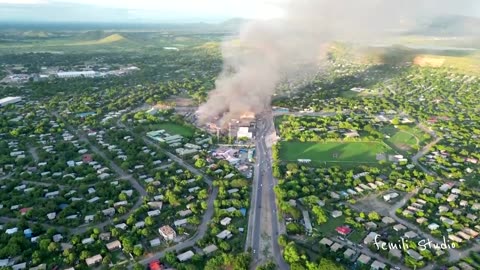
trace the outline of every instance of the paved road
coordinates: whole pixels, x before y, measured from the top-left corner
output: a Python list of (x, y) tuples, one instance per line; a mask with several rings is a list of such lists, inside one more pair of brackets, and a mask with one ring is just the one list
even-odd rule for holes
[(281, 270), (290, 268), (283, 259), (282, 253), (278, 244), (277, 237), (282, 229), (277, 218), (277, 210), (274, 190), (273, 189), (276, 183), (275, 179), (273, 178), (271, 165), (271, 150), (266, 143), (266, 138), (274, 131), (273, 120), (273, 115), (270, 113), (265, 113), (257, 123), (256, 144), (256, 155), (255, 174), (253, 183), (251, 205), (251, 217), (249, 220), (249, 231), (247, 237), (247, 246), (251, 246), (254, 251), (252, 269), (264, 261), (261, 252), (262, 229), (267, 233), (267, 237), (273, 250), (268, 250), (270, 254), (267, 254), (274, 258), (277, 265)]

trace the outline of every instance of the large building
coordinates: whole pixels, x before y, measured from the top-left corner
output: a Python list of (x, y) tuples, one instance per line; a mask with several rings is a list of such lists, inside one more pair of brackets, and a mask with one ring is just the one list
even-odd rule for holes
[(95, 77), (97, 74), (97, 72), (93, 71), (71, 71), (67, 72), (58, 72), (57, 75), (60, 78), (68, 78), (85, 77)]
[(20, 97), (7, 97), (0, 99), (0, 107), (2, 107), (6, 106), (10, 104), (12, 104), (20, 102), (23, 99)]
[(250, 133), (249, 127), (239, 127), (238, 131), (237, 132), (237, 138), (245, 138), (252, 139), (253, 135), (251, 131)]

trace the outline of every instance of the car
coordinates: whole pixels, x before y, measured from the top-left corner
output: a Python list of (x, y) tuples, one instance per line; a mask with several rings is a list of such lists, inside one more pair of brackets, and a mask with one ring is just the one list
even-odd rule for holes
[(254, 255), (256, 252), (256, 250), (254, 248), (253, 251)]

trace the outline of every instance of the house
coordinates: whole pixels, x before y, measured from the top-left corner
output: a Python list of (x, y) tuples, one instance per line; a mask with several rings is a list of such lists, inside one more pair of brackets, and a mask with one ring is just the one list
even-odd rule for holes
[(388, 225), (389, 224), (395, 223), (395, 220), (393, 218), (386, 216), (382, 218), (382, 221), (383, 223)]
[(88, 164), (92, 162), (93, 160), (93, 158), (91, 154), (84, 154), (82, 157), (82, 162), (86, 164)]
[(163, 202), (159, 201), (155, 201), (153, 202), (148, 202), (147, 204), (150, 208), (157, 209), (161, 210), (163, 206)]
[(447, 198), (447, 202), (454, 202), (458, 197), (458, 195), (456, 194), (450, 194)]
[(393, 256), (393, 257), (400, 258), (402, 257), (402, 251), (399, 249), (390, 249), (389, 252), (389, 254)]
[(337, 210), (333, 211), (332, 211), (331, 215), (333, 218), (337, 218), (341, 216), (342, 216), (342, 212)]
[(448, 238), (453, 241), (458, 243), (462, 243), (463, 241), (461, 238), (455, 235), (450, 234), (449, 236), (448, 234)]
[(15, 228), (11, 228), (6, 230), (5, 233), (10, 235), (18, 232), (18, 228), (16, 226)]
[(338, 250), (343, 248), (343, 245), (340, 244), (336, 242), (331, 246), (330, 245), (330, 250), (333, 252), (337, 252)]
[(441, 205), (438, 207), (439, 213), (447, 212), (449, 211), (449, 207), (444, 205)]
[(178, 255), (177, 258), (180, 262), (184, 262), (190, 260), (194, 255), (193, 251), (190, 250), (188, 251)]
[(83, 245), (90, 244), (94, 242), (95, 241), (94, 239), (89, 237), (90, 238), (86, 238), (81, 241)]
[(52, 240), (56, 243), (60, 242), (63, 238), (64, 237), (60, 234), (55, 234), (54, 236), (53, 234)]
[(352, 258), (355, 253), (355, 251), (349, 248), (343, 253), (345, 258), (350, 259)]
[(126, 201), (118, 201), (120, 202), (115, 202), (113, 206), (116, 208), (118, 207), (127, 205), (129, 203)]
[(114, 225), (115, 228), (120, 228), (118, 229), (126, 230), (128, 227), (126, 223), (122, 223)]
[(377, 260), (375, 260), (371, 265), (371, 269), (374, 270), (381, 270), (385, 269), (386, 265), (383, 263)]
[(427, 219), (423, 217), (419, 217), (421, 218), (417, 218), (416, 221), (418, 224), (422, 224), (428, 221), (427, 220)]
[(100, 240), (105, 241), (106, 241), (110, 240), (111, 234), (112, 233), (106, 232), (104, 233), (100, 233), (99, 238)]
[(174, 240), (176, 237), (176, 232), (170, 226), (166, 225), (161, 227), (160, 226), (159, 231), (160, 235), (166, 240)]
[(441, 215), (440, 220), (444, 223), (445, 223), (449, 225), (452, 225), (456, 222), (446, 217), (442, 216)]
[(419, 261), (423, 259), (423, 255), (422, 257), (417, 251), (410, 249), (408, 249), (407, 252), (408, 255), (417, 261)]
[(463, 231), (464, 232), (468, 234), (473, 238), (476, 238), (479, 234), (478, 232), (469, 228), (464, 228)]
[(368, 230), (375, 230), (378, 226), (375, 222), (371, 221), (370, 221), (366, 223), (365, 224), (365, 228)]
[(469, 240), (471, 239), (471, 236), (462, 231), (460, 231), (457, 233), (457, 237), (458, 236), (468, 241)]
[(404, 236), (404, 237), (408, 239), (412, 239), (418, 237), (418, 234), (412, 231), (409, 231), (405, 233)]
[(303, 216), (305, 229), (307, 234), (312, 232), (312, 225), (310, 220), (308, 211), (307, 210), (303, 210), (302, 212)]
[(210, 245), (204, 248), (203, 250), (204, 254), (209, 254), (219, 249), (218, 248), (216, 245), (212, 244), (213, 245)]
[(231, 220), (231, 219), (230, 217), (226, 217), (224, 218), (220, 221), (220, 223), (221, 225), (226, 226), (230, 224)]
[(91, 222), (93, 221), (95, 216), (93, 215), (86, 215), (84, 219), (84, 222), (87, 223)]
[(22, 216), (27, 214), (31, 209), (32, 211), (32, 208), (23, 208), (19, 210), (19, 211)]
[(406, 230), (407, 228), (402, 224), (398, 224), (396, 225), (395, 226), (394, 224), (393, 229), (398, 232), (399, 231)]
[(375, 232), (370, 232), (364, 239), (363, 243), (367, 245), (373, 242), (375, 238), (378, 234)]
[(338, 233), (345, 236), (346, 235), (350, 234), (352, 230), (347, 226), (340, 226), (336, 228), (337, 233)]
[(188, 209), (187, 210), (183, 210), (178, 212), (178, 214), (182, 217), (188, 216), (188, 215), (192, 214), (192, 211)]
[(98, 254), (98, 255), (93, 256), (86, 259), (85, 260), (86, 263), (89, 267), (101, 262), (103, 258), (102, 256)]
[(117, 249), (121, 249), (122, 247), (120, 241), (117, 240), (106, 244), (107, 249), (110, 251), (116, 250)]
[(27, 268), (26, 266), (26, 262), (21, 263), (17, 264), (16, 264), (12, 266), (12, 270), (22, 270)]
[(428, 229), (432, 230), (430, 231), (436, 230), (440, 227), (439, 225), (435, 223), (432, 223), (428, 225)]
[(228, 230), (225, 230), (216, 235), (218, 237), (216, 238), (223, 239), (227, 239), (231, 237), (232, 237), (232, 233)]
[(390, 193), (383, 196), (383, 199), (387, 202), (398, 197), (399, 195), (398, 193), (394, 192), (392, 193)]
[(114, 215), (115, 213), (115, 208), (107, 208), (109, 209), (102, 210), (102, 213), (106, 216), (110, 216), (110, 217)]
[(138, 229), (140, 228), (144, 228), (145, 226), (145, 222), (143, 221), (138, 221), (140, 222), (136, 222), (134, 226), (134, 227)]
[(178, 220), (174, 221), (174, 225), (175, 227), (179, 227), (184, 225), (188, 223), (187, 219), (180, 219), (182, 220)]
[(333, 244), (333, 240), (332, 242), (329, 238), (322, 238), (320, 242), (320, 244), (326, 245), (327, 246), (331, 246)]
[(160, 215), (160, 210), (156, 209), (157, 210), (148, 211), (147, 214), (149, 217), (157, 216)]
[(159, 238), (156, 238), (150, 241), (150, 245), (151, 247), (155, 247), (159, 246), (161, 242)]
[(52, 213), (48, 213), (47, 216), (48, 219), (51, 220), (55, 219), (56, 215), (56, 213), (54, 212), (50, 212)]
[(362, 264), (367, 265), (370, 261), (371, 259), (372, 258), (364, 254), (361, 254), (357, 260), (357, 262), (361, 263)]
[[(41, 264), (35, 267), (30, 267), (29, 270), (45, 270), (47, 269), (47, 265), (45, 264)], [(26, 268), (26, 265), (25, 266)]]

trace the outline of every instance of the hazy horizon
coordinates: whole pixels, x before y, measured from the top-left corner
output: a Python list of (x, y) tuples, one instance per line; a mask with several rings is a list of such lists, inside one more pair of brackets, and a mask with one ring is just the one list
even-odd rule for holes
[[(171, 2), (144, 0), (125, 0), (119, 1), (109, 0), (0, 0), (0, 22), (23, 23), (90, 23), (133, 24), (185, 23), (219, 23), (233, 18), (256, 19), (269, 19), (281, 17), (285, 14), (285, 5), (287, 1), (283, 0), (182, 0)], [(480, 17), (480, 10), (471, 4), (473, 0), (460, 0), (456, 5), (451, 7), (451, 14)]]

